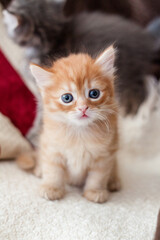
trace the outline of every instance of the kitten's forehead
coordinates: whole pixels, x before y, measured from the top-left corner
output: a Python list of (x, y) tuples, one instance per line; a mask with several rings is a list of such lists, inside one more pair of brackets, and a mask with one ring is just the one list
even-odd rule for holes
[(54, 66), (54, 70), (56, 73), (55, 75), (59, 83), (60, 81), (61, 83), (61, 87), (65, 88), (71, 91), (72, 90), (80, 90), (85, 87), (86, 88), (90, 88), (92, 84), (92, 83), (96, 81), (98, 75), (100, 75), (100, 69), (95, 65), (95, 61), (85, 54), (79, 54), (77, 55), (71, 55), (67, 58), (62, 59), (56, 62)]
[(63, 93), (64, 92), (73, 92), (71, 93), (75, 92), (73, 93), (80, 92), (84, 92), (82, 91), (91, 88), (88, 86), (92, 86), (94, 84), (89, 84), (89, 83), (88, 79), (85, 79), (84, 82), (84, 84), (80, 86), (76, 84), (78, 83), (75, 81), (71, 81), (67, 83), (68, 82), (65, 82), (61, 83), (61, 88), (60, 86), (59, 92)]
[(60, 90), (63, 92), (72, 92), (72, 91), (76, 92), (77, 90), (77, 88), (76, 83), (71, 81), (72, 82), (63, 81), (60, 86)]

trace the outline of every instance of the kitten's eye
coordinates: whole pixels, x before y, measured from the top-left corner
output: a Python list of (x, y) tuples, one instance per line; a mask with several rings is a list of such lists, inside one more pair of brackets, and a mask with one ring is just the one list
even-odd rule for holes
[(68, 94), (63, 94), (61, 97), (62, 101), (65, 103), (71, 103), (69, 102), (73, 101), (73, 97), (72, 94), (66, 93)]
[(97, 89), (93, 89), (89, 91), (89, 97), (95, 99), (97, 99), (100, 95), (100, 91)]

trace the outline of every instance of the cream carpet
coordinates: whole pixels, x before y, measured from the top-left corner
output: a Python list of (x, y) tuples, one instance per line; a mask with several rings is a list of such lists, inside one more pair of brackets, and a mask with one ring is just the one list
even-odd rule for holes
[(160, 164), (155, 161), (143, 163), (141, 162), (134, 162), (132, 158), (132, 161), (121, 161), (121, 172), (123, 188), (119, 193), (111, 194), (109, 201), (104, 204), (97, 204), (89, 202), (81, 196), (81, 191), (77, 189), (69, 188), (66, 196), (63, 200), (51, 202), (40, 198), (38, 194), (38, 188), (40, 180), (29, 174), (22, 171), (12, 162), (0, 162), (0, 239), (5, 240), (92, 240), (152, 240), (156, 224), (156, 219), (160, 205)]
[[(74, 188), (68, 188), (68, 192), (65, 198), (60, 201), (47, 201), (39, 197), (38, 190), (40, 179), (20, 170), (13, 161), (0, 162), (0, 240), (151, 240), (153, 239), (158, 211), (160, 207), (160, 155), (159, 151), (160, 135), (160, 111), (155, 110), (154, 102), (159, 106), (157, 87), (153, 87), (154, 89), (151, 94), (151, 96), (141, 109), (139, 113), (134, 119), (130, 118), (120, 120), (121, 144), (121, 149), (119, 153), (119, 162), (122, 181), (122, 190), (117, 193), (111, 194), (109, 201), (104, 204), (97, 204), (89, 202), (81, 196), (81, 190)], [(0, 45), (17, 69), (21, 72), (17, 57), (20, 59), (21, 51), (8, 41), (1, 22), (0, 27), (0, 34), (4, 38), (0, 37)]]

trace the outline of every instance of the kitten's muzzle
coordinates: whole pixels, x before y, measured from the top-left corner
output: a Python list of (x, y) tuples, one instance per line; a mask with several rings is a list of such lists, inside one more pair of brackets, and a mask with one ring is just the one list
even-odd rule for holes
[(78, 110), (82, 112), (82, 114), (80, 118), (88, 118), (88, 115), (86, 114), (88, 107), (89, 106), (81, 106), (83, 107), (79, 107)]
[(83, 116), (86, 112), (88, 108), (88, 106), (82, 106), (84, 107), (79, 107), (78, 110), (80, 110), (83, 114)]

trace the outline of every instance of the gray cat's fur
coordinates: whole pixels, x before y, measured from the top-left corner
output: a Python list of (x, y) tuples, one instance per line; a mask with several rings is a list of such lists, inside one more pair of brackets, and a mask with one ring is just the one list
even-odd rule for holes
[(117, 94), (120, 104), (124, 107), (126, 113), (135, 113), (143, 100), (145, 99), (146, 93), (144, 81), (146, 75), (151, 74), (151, 64), (154, 52), (153, 51), (155, 43), (154, 38), (142, 29), (133, 23), (126, 20), (120, 17), (112, 15), (105, 15), (101, 13), (83, 13), (68, 19), (64, 17), (61, 4), (54, 3), (54, 0), (13, 0), (11, 4), (8, 8), (9, 12), (17, 17), (19, 25), (14, 30), (12, 37), (18, 44), (24, 46), (28, 51), (28, 56), (29, 60), (37, 62), (44, 65), (48, 65), (49, 62), (59, 57), (66, 56), (72, 52), (86, 52), (93, 56), (95, 56), (112, 43), (117, 49), (117, 53), (116, 65), (118, 78), (116, 79)]

